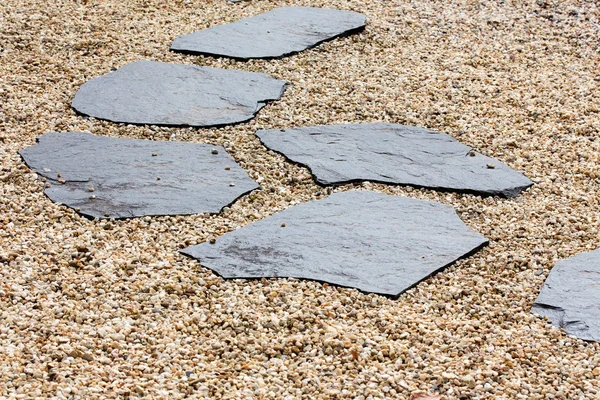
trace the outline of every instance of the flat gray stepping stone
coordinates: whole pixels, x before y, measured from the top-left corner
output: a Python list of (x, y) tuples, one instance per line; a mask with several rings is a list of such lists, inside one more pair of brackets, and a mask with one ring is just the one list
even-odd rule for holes
[(178, 215), (204, 213), (216, 213), (242, 195), (259, 187), (248, 175), (221, 147), (204, 144), (103, 137), (81, 132), (51, 133), (40, 136), (37, 144), (19, 152), (29, 167), (47, 179), (46, 195), (52, 200), (66, 205), (89, 217), (100, 218), (121, 218), (151, 215)]
[(282, 154), (290, 160), (310, 168), (318, 183), (325, 185), (338, 185), (360, 181), (370, 181), (479, 194), (513, 197), (533, 184), (529, 179), (497, 160), (478, 154), (448, 135), (423, 128), (393, 124), (377, 123), (303, 127), (295, 129), (277, 130), (260, 130), (256, 133), (266, 147)]
[(279, 99), (285, 90), (286, 82), (277, 80), (266, 74), (241, 71), (147, 61), (138, 61), (124, 66), (113, 72), (86, 82), (77, 92), (72, 103), (73, 108), (80, 113), (93, 117), (121, 123), (203, 127), (218, 126), (243, 122), (252, 119), (267, 101)]
[(600, 342), (600, 249), (584, 253), (568, 259), (558, 261), (551, 271), (543, 286), (541, 291), (532, 308), (533, 313), (548, 317), (554, 325), (562, 328), (569, 334), (587, 341)]
[(337, 192), (327, 198), (298, 205), (219, 237), (214, 244), (204, 243), (184, 249), (182, 253), (198, 259), (203, 265), (225, 278), (294, 277), (314, 280), (381, 294), (396, 296), (436, 272), (488, 244), (485, 238), (469, 229), (458, 217), (452, 207), (438, 203), (388, 195), (367, 191)]
[(321, 8), (303, 7), (281, 7), (258, 15), (231, 23), (217, 26), (188, 34), (175, 39), (171, 46), (171, 50), (202, 55), (221, 56), (244, 60), (258, 58), (275, 58), (297, 53), (337, 37), (354, 33), (364, 29), (366, 21), (366, 16), (354, 12)]

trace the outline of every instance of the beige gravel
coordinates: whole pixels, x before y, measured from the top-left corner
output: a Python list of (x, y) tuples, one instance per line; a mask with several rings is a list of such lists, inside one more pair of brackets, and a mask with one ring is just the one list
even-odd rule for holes
[[(253, 0), (234, 4), (223, 0), (166, 1), (154, 0), (3, 0), (0, 5), (0, 398), (141, 398), (322, 399), (406, 399), (415, 391), (438, 393), (445, 399), (600, 399), (600, 345), (571, 338), (528, 312), (555, 260), (600, 247), (600, 177), (599, 10), (594, 1), (468, 1), (438, 2), (430, 0)], [(262, 147), (253, 134), (255, 129), (364, 121), (384, 121), (418, 125), (445, 132), (523, 172), (537, 184), (520, 197), (509, 200), (369, 184), (343, 187), (335, 190), (367, 189), (453, 204), (467, 225), (491, 239), (490, 247), (427, 280), (395, 300), (312, 282), (287, 279), (253, 281), (223, 280), (176, 250), (220, 235), (295, 204), (328, 195), (328, 190), (316, 186), (307, 172)], [(265, 188), (244, 197), (219, 216), (156, 217), (107, 222), (87, 220), (44, 197), (42, 184), (16, 153), (44, 132), (75, 130), (107, 136), (220, 143)], [(119, 125), (78, 117), (68, 105), (78, 87), (87, 80), (140, 58), (264, 72), (292, 83), (281, 101), (268, 105), (252, 122), (228, 128), (197, 130)], [(172, 54), (167, 49), (176, 36), (292, 3), (362, 11), (369, 18), (366, 31), (281, 60), (243, 62)]]

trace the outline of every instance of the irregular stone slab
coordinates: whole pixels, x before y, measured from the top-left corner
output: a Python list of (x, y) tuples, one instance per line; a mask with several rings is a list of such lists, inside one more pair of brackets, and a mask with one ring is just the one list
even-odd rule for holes
[(327, 198), (298, 205), (220, 237), (214, 244), (204, 243), (184, 249), (182, 253), (198, 259), (204, 266), (227, 278), (293, 277), (315, 280), (358, 289), (363, 291), (395, 296), (459, 259), (476, 251), (488, 242), (485, 238), (469, 229), (458, 217), (451, 207), (438, 203), (386, 195), (368, 191), (352, 191), (333, 194)]
[(532, 308), (533, 313), (548, 317), (553, 325), (563, 328), (567, 333), (588, 341), (600, 342), (600, 249), (589, 252), (583, 253), (572, 258), (558, 261), (551, 271), (543, 286), (541, 291)]
[(216, 213), (242, 195), (259, 187), (248, 175), (221, 147), (204, 144), (102, 137), (80, 132), (65, 133), (50, 133), (40, 136), (37, 144), (19, 151), (27, 165), (49, 181), (44, 193), (52, 200), (66, 205), (89, 217), (98, 218), (121, 218), (151, 215), (176, 215), (206, 213)]
[(316, 179), (321, 185), (338, 185), (359, 181), (371, 181), (462, 192), (513, 197), (533, 184), (529, 179), (497, 160), (478, 154), (448, 135), (422, 128), (393, 124), (377, 123), (303, 127), (295, 129), (277, 130), (261, 130), (256, 133), (266, 147), (282, 154), (290, 160), (310, 168)]
[(267, 74), (147, 61), (138, 61), (124, 66), (113, 72), (86, 82), (77, 92), (72, 103), (73, 108), (80, 113), (93, 117), (121, 123), (203, 127), (218, 126), (243, 122), (252, 119), (267, 101), (280, 99), (287, 82), (274, 79)]
[(202, 55), (221, 56), (244, 60), (258, 58), (275, 58), (297, 53), (337, 37), (354, 33), (364, 29), (366, 21), (365, 16), (354, 12), (321, 8), (303, 7), (281, 7), (255, 16), (230, 23), (194, 32), (177, 38), (171, 45), (171, 50)]

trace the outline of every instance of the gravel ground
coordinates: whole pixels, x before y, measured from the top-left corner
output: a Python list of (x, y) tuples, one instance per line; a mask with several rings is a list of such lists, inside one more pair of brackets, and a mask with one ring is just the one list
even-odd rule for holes
[[(599, 10), (594, 1), (454, 1), (452, 6), (425, 0), (321, 0), (228, 2), (224, 0), (127, 0), (69, 1), (5, 0), (0, 3), (0, 247), (0, 397), (5, 398), (162, 398), (335, 399), (406, 399), (415, 391), (437, 392), (445, 399), (600, 399), (600, 345), (572, 338), (528, 312), (555, 260), (599, 248), (600, 178)], [(227, 232), (295, 204), (326, 196), (331, 190), (318, 187), (305, 170), (266, 150), (252, 133), (257, 129), (334, 123), (377, 121), (404, 123), (440, 130), (524, 173), (537, 184), (519, 197), (508, 200), (371, 184), (351, 185), (334, 190), (367, 189), (454, 205), (464, 222), (491, 240), (491, 246), (413, 288), (396, 300), (308, 281), (288, 279), (225, 281), (176, 251)], [(45, 198), (41, 181), (24, 164), (16, 152), (47, 131), (88, 131), (99, 135), (221, 144), (263, 186), (218, 215), (144, 218), (114, 221), (90, 221)], [(254, 121), (234, 127), (198, 130), (120, 125), (78, 117), (69, 105), (78, 87), (87, 80), (139, 59), (146, 59), (266, 72), (291, 84), (281, 101), (269, 104)], [(169, 53), (168, 48), (175, 36), (289, 4), (349, 9), (367, 14), (369, 26), (363, 33), (334, 41), (282, 60), (242, 62)]]

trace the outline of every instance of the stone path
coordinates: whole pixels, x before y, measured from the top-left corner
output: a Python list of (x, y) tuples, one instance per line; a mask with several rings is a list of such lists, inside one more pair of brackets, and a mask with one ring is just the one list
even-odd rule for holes
[(72, 103), (73, 108), (82, 114), (115, 122), (176, 126), (208, 127), (238, 123), (250, 120), (268, 101), (277, 100), (282, 96), (286, 83), (264, 74), (250, 72), (147, 61), (139, 61), (124, 66), (113, 72), (86, 82), (77, 92)]
[[(285, 276), (312, 279), (394, 296), (486, 243), (486, 239), (470, 231), (447, 206), (368, 193), (348, 193), (298, 206), (220, 238), (217, 245), (205, 243), (183, 251), (225, 277), (268, 277)], [(151, 215), (217, 212), (243, 194), (258, 187), (224, 152), (205, 145), (106, 138), (83, 133), (45, 134), (37, 145), (20, 152), (28, 164), (47, 179), (46, 194), (53, 200), (68, 205), (84, 215), (97, 218), (118, 218)], [(416, 127), (388, 124), (357, 124), (257, 131), (264, 145), (311, 169), (320, 184), (337, 184), (365, 180), (512, 197), (532, 184), (528, 179), (496, 160), (481, 155), (447, 135)], [(79, 89), (71, 105), (80, 113), (106, 120), (139, 124), (194, 126), (217, 126), (249, 120), (269, 100), (279, 99), (286, 83), (264, 74), (138, 60), (109, 74), (90, 80)], [(271, 58), (297, 52), (329, 39), (365, 28), (365, 16), (353, 12), (305, 7), (282, 7), (254, 17), (200, 31), (175, 39), (172, 50), (242, 58)]]
[(340, 185), (358, 181), (373, 181), (480, 194), (513, 197), (533, 184), (530, 180), (499, 161), (479, 154), (448, 135), (422, 128), (395, 124), (376, 123), (302, 127), (297, 129), (261, 130), (256, 133), (265, 146), (282, 154), (292, 161), (309, 167), (319, 183), (325, 185)]
[[(293, 207), (217, 239), (181, 251), (226, 278), (292, 277), (311, 279), (381, 294), (395, 296), (448, 265), (485, 245), (488, 240), (468, 229), (450, 208), (441, 204), (364, 192), (346, 192)], [(223, 149), (208, 145), (109, 138), (76, 132), (72, 133), (49, 133), (39, 138), (39, 144), (20, 151), (27, 164), (47, 180), (45, 193), (53, 200), (68, 205), (84, 215), (96, 218), (120, 218), (146, 215), (214, 213), (257, 186)], [(308, 127), (276, 130), (260, 130), (256, 133), (265, 146), (310, 169), (320, 184), (335, 185), (364, 180), (481, 194), (514, 197), (533, 184), (530, 180), (499, 161), (479, 154), (447, 135), (422, 128), (391, 124), (376, 123)], [(265, 74), (145, 61), (138, 61), (82, 85), (71, 105), (82, 114), (115, 122), (177, 126), (219, 126), (250, 120), (268, 101), (280, 99), (286, 84)], [(364, 29), (365, 16), (353, 12), (303, 7), (283, 7), (259, 15), (179, 37), (172, 43), (171, 50), (241, 59), (281, 57), (307, 49), (327, 40)], [(532, 310), (552, 318), (553, 323), (586, 340), (600, 340), (598, 289), (600, 269), (596, 251), (556, 264)]]
[(275, 58), (297, 53), (337, 37), (357, 32), (365, 28), (366, 17), (354, 12), (321, 8), (301, 7), (281, 7), (256, 16), (198, 31), (177, 38), (171, 46), (171, 50), (202, 55), (223, 56), (243, 60), (259, 58)]
[(485, 238), (469, 229), (458, 217), (451, 207), (433, 202), (404, 198), (366, 191), (352, 191), (333, 194), (327, 198), (295, 206), (218, 238), (214, 244), (207, 242), (186, 249), (181, 252), (198, 259), (202, 265), (213, 270), (225, 278), (291, 277), (310, 279), (387, 295), (395, 296), (459, 259), (476, 251), (488, 242)]
[(600, 342), (600, 249), (594, 251), (583, 253), (569, 259), (558, 261), (551, 271), (543, 286), (541, 292), (533, 305), (532, 312), (549, 317), (553, 325), (563, 328), (568, 333), (584, 340)]
[(47, 179), (45, 193), (53, 200), (75, 209), (83, 215), (95, 218), (121, 218), (151, 215), (173, 215), (207, 213), (216, 213), (242, 195), (259, 187), (247, 174), (221, 147), (203, 144), (102, 137), (80, 132), (66, 133), (48, 133), (38, 138), (38, 144), (19, 151), (28, 166)]

